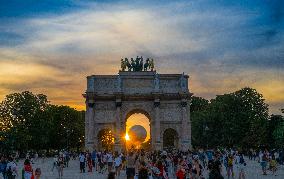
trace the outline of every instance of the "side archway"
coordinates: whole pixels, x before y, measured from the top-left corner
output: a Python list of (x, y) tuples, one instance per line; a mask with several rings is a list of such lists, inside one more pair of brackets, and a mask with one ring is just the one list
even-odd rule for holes
[(163, 136), (163, 148), (167, 148), (171, 149), (174, 148), (178, 148), (179, 144), (179, 136), (176, 130), (171, 128), (168, 128), (164, 131)]
[(97, 142), (97, 146), (99, 150), (106, 150), (110, 151), (113, 150), (114, 142), (114, 135), (110, 128), (109, 130), (108, 128), (106, 129), (101, 129), (98, 133), (97, 137), (98, 141)]

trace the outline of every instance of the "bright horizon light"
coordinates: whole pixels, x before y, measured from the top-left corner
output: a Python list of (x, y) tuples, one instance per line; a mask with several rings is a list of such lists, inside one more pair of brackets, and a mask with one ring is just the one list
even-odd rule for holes
[(127, 134), (129, 133), (126, 133), (125, 138), (126, 141), (129, 141), (130, 139), (129, 135)]

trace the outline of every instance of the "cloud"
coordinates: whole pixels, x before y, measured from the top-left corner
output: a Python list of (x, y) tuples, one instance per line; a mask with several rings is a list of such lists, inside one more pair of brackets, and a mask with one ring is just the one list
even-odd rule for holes
[[(189, 73), (191, 77), (190, 87), (195, 94), (208, 98), (212, 98), (217, 94), (231, 92), (245, 86), (251, 86), (256, 88), (264, 94), (270, 104), (284, 104), (282, 96), (277, 98), (275, 94), (282, 92), (283, 76), (281, 70), (284, 66), (283, 21), (281, 8), (277, 9), (279, 4), (259, 3), (250, 0), (245, 3), (233, 1), (202, 1), (183, 1), (149, 4), (140, 2), (130, 3), (126, 1), (120, 1), (116, 3), (88, 2), (75, 3), (68, 12), (52, 13), (50, 9), (45, 13), (38, 15), (33, 15), (23, 18), (7, 19), (3, 18), (0, 35), (0, 62), (1, 66), (0, 79), (0, 91), (2, 96), (12, 91), (28, 89), (48, 94), (55, 103), (72, 105), (82, 108), (84, 102), (81, 96), (85, 89), (86, 84), (85, 77), (92, 74), (116, 74), (120, 65), (120, 58), (139, 55), (155, 57), (158, 73)], [(58, 4), (57, 10), (70, 3), (64, 2), (64, 6)]]

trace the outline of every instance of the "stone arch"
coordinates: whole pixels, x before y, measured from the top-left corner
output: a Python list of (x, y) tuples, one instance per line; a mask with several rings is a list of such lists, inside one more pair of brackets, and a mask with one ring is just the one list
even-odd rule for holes
[(132, 115), (136, 113), (140, 113), (146, 116), (149, 120), (150, 121), (151, 121), (151, 117), (149, 113), (145, 110), (140, 108), (136, 108), (132, 109), (128, 110), (129, 111), (125, 113), (124, 120), (126, 122), (128, 118)]
[(163, 131), (163, 148), (178, 148), (179, 146), (179, 135), (177, 131), (175, 129), (171, 128), (168, 128)]
[(145, 115), (149, 121), (149, 125), (150, 129), (149, 133), (150, 135), (150, 140), (152, 144), (152, 140), (154, 136), (153, 130), (154, 128), (152, 126), (154, 120), (153, 117), (155, 117), (151, 115), (152, 113), (153, 112), (149, 109), (145, 109), (145, 107), (141, 105), (141, 107), (139, 104), (139, 107), (137, 106), (129, 108), (126, 109), (122, 117), (123, 121), (123, 132), (126, 132), (126, 128), (127, 120), (130, 116), (137, 113), (140, 114), (138, 113)]

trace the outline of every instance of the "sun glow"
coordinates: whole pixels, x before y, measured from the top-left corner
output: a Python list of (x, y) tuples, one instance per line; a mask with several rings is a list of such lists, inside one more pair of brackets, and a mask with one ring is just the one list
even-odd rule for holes
[(126, 133), (125, 138), (126, 141), (129, 141), (130, 139), (129, 135), (127, 134), (129, 133)]

